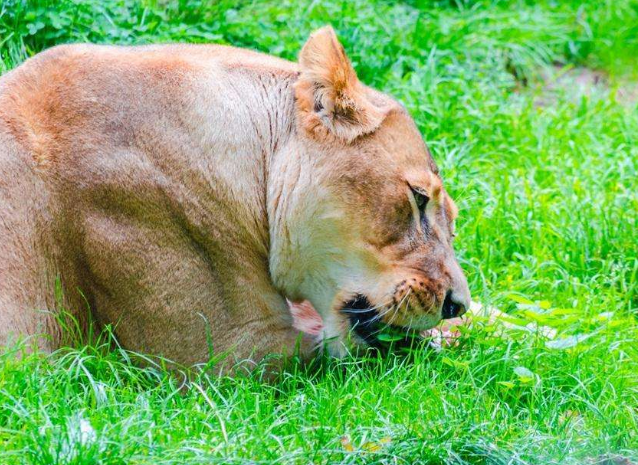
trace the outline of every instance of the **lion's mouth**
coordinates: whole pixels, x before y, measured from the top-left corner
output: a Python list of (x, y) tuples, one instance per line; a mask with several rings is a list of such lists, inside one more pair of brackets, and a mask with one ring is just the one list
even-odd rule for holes
[(351, 300), (344, 303), (341, 311), (347, 315), (349, 320), (351, 329), (358, 338), (368, 346), (376, 348), (383, 348), (387, 347), (389, 343), (396, 346), (409, 346), (413, 345), (418, 336), (416, 332), (407, 328), (387, 324), (382, 321), (378, 310), (374, 308), (366, 297), (362, 295), (358, 295)]
[(354, 298), (343, 305), (342, 310), (348, 317), (351, 328), (357, 336), (363, 340), (367, 344), (372, 345), (377, 339), (375, 336), (380, 329), (379, 314), (373, 307), (365, 296), (358, 295)]

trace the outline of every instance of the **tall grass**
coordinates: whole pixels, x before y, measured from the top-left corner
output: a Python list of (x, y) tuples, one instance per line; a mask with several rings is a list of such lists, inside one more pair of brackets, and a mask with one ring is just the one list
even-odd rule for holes
[[(533, 330), (505, 329), (485, 321), (464, 334), (460, 347), (436, 353), (420, 349), (409, 355), (318, 362), (314, 367), (292, 367), (277, 383), (265, 383), (258, 372), (238, 379), (214, 379), (203, 371), (187, 380), (150, 361), (136, 362), (109, 337), (48, 356), (30, 352), (0, 355), (0, 464), (189, 463), (360, 463), (575, 464), (612, 463), (616, 454), (638, 460), (638, 274), (637, 219), (638, 109), (618, 90), (636, 77), (638, 50), (638, 3), (634, 1), (341, 1), (218, 2), (180, 1), (5, 0), (0, 6), (0, 65), (5, 72), (36, 52), (59, 43), (78, 41), (127, 44), (174, 41), (231, 43), (293, 59), (310, 31), (326, 23), (334, 24), (363, 81), (397, 96), (410, 110), (441, 167), (446, 186), (460, 205), (457, 247), (476, 299), (509, 312), (518, 325), (533, 323), (558, 330), (554, 341)], [(548, 98), (542, 77), (556, 65), (588, 67), (606, 75), (609, 83), (581, 96), (560, 87)]]

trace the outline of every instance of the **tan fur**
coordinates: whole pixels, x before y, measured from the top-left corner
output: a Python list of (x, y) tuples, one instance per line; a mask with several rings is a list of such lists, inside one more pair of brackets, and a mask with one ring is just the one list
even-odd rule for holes
[[(86, 308), (99, 324), (113, 324), (119, 341), (127, 349), (164, 356), (187, 365), (208, 360), (207, 330), (212, 336), (214, 352), (228, 351), (236, 358), (258, 359), (270, 352), (292, 351), (298, 339), (285, 299), (310, 300), (322, 315), (332, 351), (338, 353), (349, 329), (339, 307), (345, 297), (364, 292), (376, 305), (389, 305), (390, 288), (398, 295), (401, 280), (420, 288), (421, 304), (411, 296), (405, 308), (396, 309), (395, 322), (422, 327), (440, 319), (441, 293), (452, 288), (464, 301), (470, 296), (450, 245), (453, 204), (443, 190), (435, 166), (410, 117), (398, 103), (360, 83), (333, 31), (326, 27), (312, 35), (300, 54), (300, 65), (253, 52), (222, 46), (169, 45), (126, 48), (88, 45), (61, 46), (39, 54), (0, 80), (0, 346), (20, 336), (46, 335), (38, 343), (48, 351), (59, 346), (62, 334), (52, 314), (64, 306), (85, 322)], [(433, 234), (427, 241), (414, 238), (408, 182), (430, 191), (434, 201), (427, 207)], [(55, 280), (62, 282), (64, 301), (55, 298)], [(309, 352), (313, 341), (302, 340), (303, 349)]]

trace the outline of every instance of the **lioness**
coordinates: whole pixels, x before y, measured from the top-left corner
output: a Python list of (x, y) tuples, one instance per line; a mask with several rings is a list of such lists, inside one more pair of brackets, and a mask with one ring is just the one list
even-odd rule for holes
[[(323, 319), (323, 341), (336, 356), (351, 348), (374, 343), (375, 321), (418, 330), (463, 313), (470, 303), (468, 285), (452, 251), (456, 207), (444, 189), (436, 166), (407, 110), (391, 98), (362, 84), (330, 26), (314, 32), (300, 52), (298, 64), (247, 50), (215, 45), (170, 45), (131, 47), (64, 44), (39, 54), (0, 79), (0, 346), (20, 336), (44, 334), (39, 347), (51, 351), (60, 345), (61, 331), (54, 314), (61, 306), (73, 310), (80, 321), (88, 305), (95, 323), (113, 325), (120, 344), (127, 349), (163, 356), (186, 365), (207, 361), (213, 350), (256, 360), (271, 352), (292, 351), (299, 341), (286, 300), (311, 302)], [(302, 352), (309, 353), (318, 341), (303, 339)], [(61, 302), (55, 286), (59, 279), (64, 296)]]

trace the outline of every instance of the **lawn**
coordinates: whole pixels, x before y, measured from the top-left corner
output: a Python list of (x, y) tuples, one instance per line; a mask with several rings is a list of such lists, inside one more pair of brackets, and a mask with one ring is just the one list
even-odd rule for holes
[(253, 48), (293, 60), (310, 31), (327, 23), (334, 25), (363, 82), (392, 94), (407, 106), (421, 130), (460, 209), (456, 247), (476, 301), (508, 313), (516, 328), (480, 319), (462, 335), (459, 346), (436, 351), (424, 348), (405, 354), (321, 361), (312, 367), (293, 367), (274, 383), (263, 382), (258, 374), (232, 379), (213, 379), (203, 372), (187, 382), (159, 367), (142, 368), (133, 354), (110, 348), (103, 338), (53, 354), (0, 354), (0, 464), (366, 463), (627, 465), (638, 461), (638, 0), (581, 1), (366, 1), (362, 0), (266, 1), (0, 0), (0, 71), (6, 72), (40, 50), (60, 43), (84, 41), (127, 44), (157, 42), (218, 42)]

